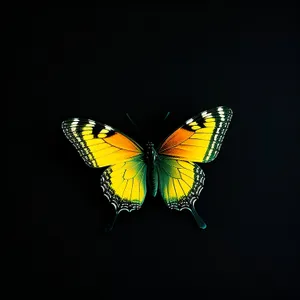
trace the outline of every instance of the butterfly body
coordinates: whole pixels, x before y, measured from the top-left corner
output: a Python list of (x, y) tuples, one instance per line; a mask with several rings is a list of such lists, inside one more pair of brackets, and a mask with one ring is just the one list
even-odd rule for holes
[(153, 143), (151, 142), (147, 142), (145, 149), (144, 159), (147, 166), (147, 184), (149, 191), (152, 195), (154, 198), (157, 194), (158, 188), (158, 178), (157, 161), (158, 155)]
[(215, 159), (218, 154), (227, 129), (232, 117), (232, 109), (223, 106), (202, 112), (188, 120), (168, 137), (163, 142), (159, 147), (155, 148), (152, 142), (147, 142), (144, 148), (124, 134), (110, 126), (87, 119), (74, 118), (62, 122), (62, 129), (68, 139), (75, 147), (87, 165), (93, 168), (107, 167), (101, 176), (100, 181), (103, 192), (115, 209), (117, 216), (122, 210), (131, 211), (140, 209), (148, 192), (154, 197), (159, 193), (168, 207), (179, 211), (185, 209), (191, 211), (200, 228), (205, 228), (206, 224), (197, 213), (194, 206), (203, 188), (205, 177), (204, 172), (197, 163), (207, 163)]

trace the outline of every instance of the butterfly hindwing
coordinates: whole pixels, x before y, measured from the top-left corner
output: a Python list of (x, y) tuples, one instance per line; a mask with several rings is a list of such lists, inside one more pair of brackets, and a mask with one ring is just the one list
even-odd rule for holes
[(103, 173), (100, 180), (104, 195), (108, 198), (109, 202), (113, 204), (117, 213), (123, 210), (131, 211), (139, 209), (142, 205), (144, 201), (146, 194), (147, 190), (146, 181), (147, 167), (142, 158), (142, 156), (138, 156), (125, 162), (117, 164), (106, 169)]
[(191, 211), (200, 227), (204, 229), (207, 226), (197, 213), (194, 206), (203, 188), (205, 177), (204, 173), (200, 167), (195, 163), (159, 156), (157, 163), (157, 167), (159, 176), (159, 188), (162, 197), (169, 208), (179, 210), (187, 209)]
[(82, 119), (74, 118), (62, 122), (62, 129), (67, 138), (75, 147), (87, 165), (91, 167), (96, 168), (108, 166), (122, 162), (142, 154), (142, 149), (138, 144), (123, 134), (109, 126), (87, 119)]
[(158, 154), (169, 156), (181, 160), (191, 161), (195, 162), (206, 163), (213, 161), (217, 157), (225, 135), (232, 117), (232, 109), (222, 106), (216, 108), (204, 111), (198, 115), (186, 121), (186, 123), (178, 129), (166, 139), (158, 150)]

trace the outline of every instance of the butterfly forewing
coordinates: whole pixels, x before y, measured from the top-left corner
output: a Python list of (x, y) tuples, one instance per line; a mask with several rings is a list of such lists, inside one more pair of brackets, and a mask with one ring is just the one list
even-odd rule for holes
[(122, 162), (142, 154), (142, 148), (135, 142), (123, 134), (109, 126), (87, 119), (82, 119), (74, 118), (62, 122), (62, 128), (64, 133), (68, 139), (75, 147), (84, 161), (88, 166), (96, 168), (108, 166)]
[(192, 118), (186, 121), (184, 125), (179, 128), (165, 140), (158, 150), (159, 154), (182, 160), (204, 163), (212, 162), (217, 157), (225, 135), (232, 117), (232, 109), (222, 106), (221, 106), (214, 109), (207, 110)]

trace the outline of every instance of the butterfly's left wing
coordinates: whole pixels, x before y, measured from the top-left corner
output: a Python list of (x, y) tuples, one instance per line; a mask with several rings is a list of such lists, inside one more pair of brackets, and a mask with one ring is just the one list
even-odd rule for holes
[(159, 179), (159, 189), (163, 199), (169, 208), (178, 210), (180, 211), (184, 209), (190, 210), (195, 218), (199, 227), (205, 230), (206, 226), (205, 223), (196, 211), (194, 206), (203, 188), (205, 177), (204, 173), (198, 165), (194, 163), (170, 158), (162, 156), (158, 156), (156, 165)]

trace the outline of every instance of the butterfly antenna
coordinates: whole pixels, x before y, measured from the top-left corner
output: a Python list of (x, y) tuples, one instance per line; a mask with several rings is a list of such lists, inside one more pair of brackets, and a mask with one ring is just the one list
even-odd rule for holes
[(166, 120), (170, 113), (171, 112), (167, 112), (166, 116), (165, 116), (164, 120)]
[(112, 223), (107, 227), (105, 231), (108, 232), (110, 232), (113, 228), (117, 218), (119, 214), (118, 211), (115, 215), (115, 216)]
[(195, 219), (195, 220), (200, 228), (203, 229), (205, 229), (207, 226), (203, 220), (198, 214), (194, 206), (193, 205), (190, 209), (190, 210), (192, 213)]
[(127, 112), (126, 114), (127, 116), (130, 121), (133, 125), (137, 127), (137, 126), (133, 120), (131, 118)]

